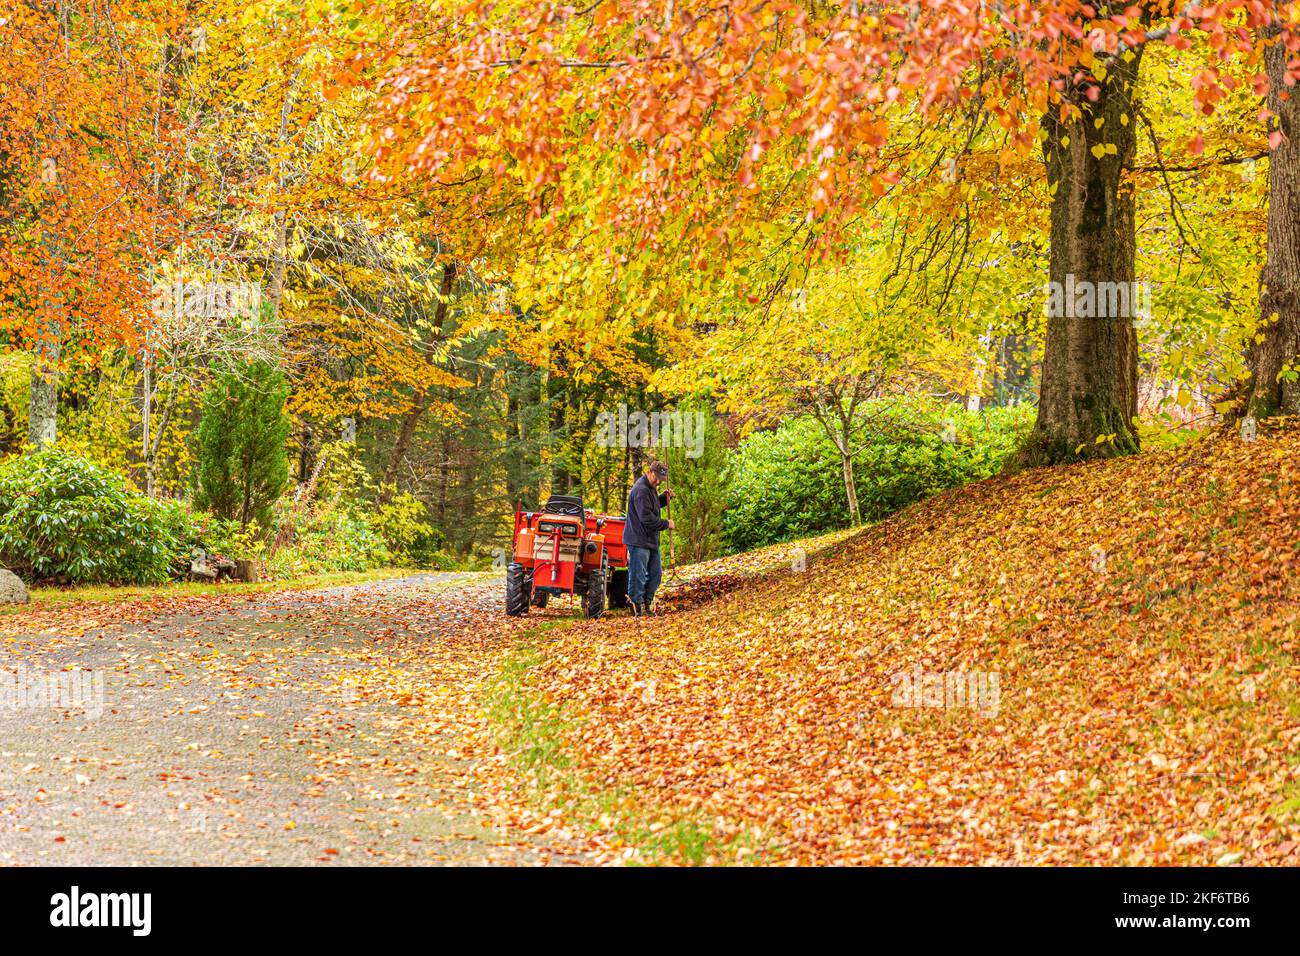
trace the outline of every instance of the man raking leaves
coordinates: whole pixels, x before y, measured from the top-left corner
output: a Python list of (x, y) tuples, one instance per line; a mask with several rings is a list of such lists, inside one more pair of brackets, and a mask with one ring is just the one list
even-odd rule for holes
[(667, 506), (674, 494), (666, 488), (661, 494), (658, 489), (668, 476), (668, 467), (661, 462), (655, 462), (634, 484), (629, 494), (623, 539), (628, 551), (628, 597), (634, 616), (643, 616), (651, 613), (654, 596), (662, 579), (662, 566), (660, 554), (660, 535), (662, 531), (675, 529), (674, 521), (662, 517), (661, 509)]

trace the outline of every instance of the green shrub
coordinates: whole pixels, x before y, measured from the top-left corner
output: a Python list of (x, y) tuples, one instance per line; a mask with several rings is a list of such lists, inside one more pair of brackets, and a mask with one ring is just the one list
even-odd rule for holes
[(724, 537), (729, 551), (742, 551), (843, 526), (847, 521), (847, 501), (843, 488), (837, 452), (817, 422), (808, 417), (787, 421), (776, 429), (753, 434), (741, 442), (733, 452), (728, 467)]
[(185, 562), (196, 538), (195, 522), (185, 505), (153, 501), (128, 489), (124, 478), (56, 448), (11, 459), (0, 466), (0, 562), (33, 579), (62, 579), (72, 583), (149, 584), (164, 581)]
[(299, 528), (293, 545), (279, 549), (265, 561), (271, 577), (282, 578), (339, 571), (365, 571), (392, 564), (392, 557), (382, 537), (365, 518), (344, 508), (324, 507), (313, 512)]
[(238, 519), (244, 526), (255, 520), (264, 527), (271, 527), (273, 507), (289, 481), (285, 443), (291, 428), (284, 406), (290, 390), (282, 371), (266, 362), (250, 362), (222, 374), (204, 396), (202, 418), (195, 436), (197, 448), (196, 505), (222, 518)]
[[(990, 409), (979, 414), (937, 403), (881, 403), (868, 407), (865, 418), (871, 422), (858, 436), (854, 458), (856, 488), (863, 522), (874, 522), (928, 495), (998, 473), (1031, 422), (1032, 409), (1026, 406)], [(817, 421), (805, 417), (788, 420), (776, 429), (748, 436), (733, 452), (729, 466), (724, 532), (727, 547), (735, 552), (846, 527), (850, 518), (838, 451)], [(948, 422), (955, 426), (955, 435), (945, 434)]]

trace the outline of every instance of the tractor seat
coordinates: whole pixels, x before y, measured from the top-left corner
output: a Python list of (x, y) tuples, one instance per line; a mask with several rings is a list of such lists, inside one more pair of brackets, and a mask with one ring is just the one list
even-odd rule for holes
[(551, 514), (577, 518), (581, 519), (585, 517), (585, 509), (581, 498), (576, 496), (562, 495), (551, 495), (542, 510), (546, 513)]

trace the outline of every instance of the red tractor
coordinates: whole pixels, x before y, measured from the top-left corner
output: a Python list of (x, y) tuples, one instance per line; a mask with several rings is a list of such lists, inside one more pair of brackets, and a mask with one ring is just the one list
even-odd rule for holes
[(585, 508), (580, 497), (552, 495), (540, 512), (524, 512), (516, 508), (513, 538), (513, 561), (507, 566), (506, 611), (509, 616), (526, 615), (530, 606), (545, 607), (550, 595), (575, 594), (582, 596), (584, 613), (587, 618), (598, 618), (605, 610), (607, 596), (610, 609), (627, 606), (627, 549), (622, 540), (626, 517), (601, 515)]

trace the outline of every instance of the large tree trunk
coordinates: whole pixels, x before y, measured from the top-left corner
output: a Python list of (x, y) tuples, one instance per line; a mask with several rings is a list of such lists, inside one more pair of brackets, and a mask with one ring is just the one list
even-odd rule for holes
[(553, 402), (550, 408), (551, 422), (551, 433), (556, 443), (552, 446), (552, 461), (550, 494), (568, 494), (572, 488), (572, 476), (564, 459), (567, 449), (565, 448), (566, 424), (564, 415), (565, 407), (563, 403)]
[(1074, 93), (1081, 112), (1063, 122), (1056, 111), (1044, 118), (1046, 167), (1052, 187), (1050, 277), (1052, 284), (1037, 420), (1025, 463), (1037, 464), (1131, 453), (1139, 448), (1133, 420), (1137, 413), (1137, 339), (1132, 319), (1138, 314), (1138, 288), (1135, 282), (1135, 201), (1131, 186), (1123, 182), (1123, 171), (1130, 165), (1136, 146), (1135, 88), (1141, 55), (1140, 49), (1129, 62), (1114, 62), (1092, 103), (1082, 88)]
[[(1269, 201), (1266, 263), (1262, 272), (1260, 303), (1261, 324), (1245, 355), (1250, 375), (1246, 387), (1246, 413), (1258, 418), (1279, 414), (1300, 414), (1300, 382), (1294, 374), (1300, 371), (1300, 87), (1285, 85), (1286, 66), (1291, 54), (1280, 40), (1265, 50), (1265, 66), (1270, 81), (1269, 108), (1276, 116), (1284, 139), (1270, 154), (1269, 177)], [(1282, 376), (1288, 370), (1293, 373), (1286, 381)]]
[(851, 526), (858, 527), (861, 521), (852, 454), (853, 429), (855, 405), (846, 405), (844, 396), (835, 388), (823, 395), (811, 395), (805, 392), (802, 400), (829, 439), (835, 446), (841, 458), (842, 474), (849, 511)]
[(636, 480), (633, 472), (632, 449), (624, 442), (622, 465), (620, 475), (617, 512), (625, 514), (632, 484)]

